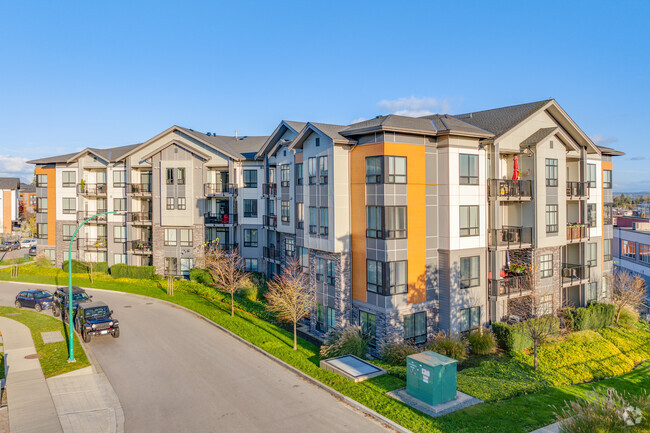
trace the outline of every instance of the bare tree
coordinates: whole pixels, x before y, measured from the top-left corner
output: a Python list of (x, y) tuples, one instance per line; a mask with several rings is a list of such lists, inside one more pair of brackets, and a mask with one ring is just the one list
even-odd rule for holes
[(620, 269), (616, 269), (613, 274), (607, 277), (610, 282), (611, 292), (611, 301), (616, 307), (616, 324), (618, 324), (622, 310), (625, 308), (639, 309), (646, 295), (646, 286), (644, 280), (636, 277), (627, 270)]
[(243, 282), (247, 278), (247, 273), (244, 269), (243, 265), (243, 261), (236, 248), (230, 251), (225, 251), (218, 248), (206, 250), (203, 260), (205, 268), (211, 276), (214, 282), (214, 287), (218, 290), (230, 294), (231, 300), (231, 316), (234, 316), (234, 294), (240, 289)]
[(294, 344), (292, 349), (297, 350), (297, 322), (308, 315), (313, 307), (314, 303), (313, 291), (310, 290), (307, 276), (301, 269), (298, 261), (294, 259), (283, 268), (281, 274), (275, 276), (273, 280), (269, 282), (266, 297), (268, 302), (267, 309), (275, 314), (279, 321), (293, 323)]

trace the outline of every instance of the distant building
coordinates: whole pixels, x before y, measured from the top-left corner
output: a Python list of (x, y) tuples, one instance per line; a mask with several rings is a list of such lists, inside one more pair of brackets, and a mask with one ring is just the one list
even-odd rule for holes
[(17, 178), (0, 178), (0, 228), (2, 233), (5, 234), (11, 233), (14, 225), (18, 222), (19, 216), (18, 193), (20, 186), (20, 180)]
[(27, 212), (30, 213), (36, 212), (36, 187), (32, 184), (20, 183), (19, 198), (19, 206), (21, 210), (21, 213)]
[(636, 221), (632, 226), (614, 227), (614, 240), (613, 244), (614, 260), (615, 268), (624, 269), (645, 281), (648, 292), (648, 302), (650, 305), (650, 222)]

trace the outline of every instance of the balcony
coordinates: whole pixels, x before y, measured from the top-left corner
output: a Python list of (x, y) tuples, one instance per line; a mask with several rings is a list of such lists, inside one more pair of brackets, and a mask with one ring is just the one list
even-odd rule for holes
[[(77, 222), (81, 222), (99, 213), (108, 212), (104, 209), (93, 211), (77, 211)], [(90, 220), (89, 220), (87, 224), (105, 224), (107, 220), (107, 215), (103, 214), (96, 217)]]
[(263, 218), (263, 226), (269, 228), (277, 227), (277, 216), (273, 215), (264, 215)]
[(77, 193), (83, 196), (105, 196), (107, 193), (107, 183), (91, 184), (83, 184), (79, 183), (81, 184), (77, 184)]
[(528, 201), (532, 199), (532, 181), (528, 180), (513, 180), (489, 179), (488, 188), (488, 194), (489, 198), (496, 199), (502, 201)]
[(148, 183), (130, 183), (126, 185), (126, 193), (139, 196), (152, 196), (152, 184)]
[(205, 224), (210, 225), (228, 225), (237, 224), (237, 214), (223, 213), (212, 212), (204, 213)]
[(152, 242), (149, 240), (135, 240), (129, 242), (128, 246), (128, 250), (135, 254), (145, 254), (147, 255), (152, 254)]
[(127, 222), (137, 224), (144, 225), (148, 225), (152, 223), (152, 212), (127, 212)]
[(204, 195), (210, 196), (236, 195), (236, 189), (234, 184), (222, 183), (205, 183), (204, 186)]
[(280, 250), (273, 247), (263, 247), (263, 257), (268, 260), (280, 261), (281, 259), (281, 254)]
[(566, 230), (566, 237), (567, 243), (578, 243), (589, 239), (589, 229), (586, 225), (582, 224), (573, 224), (571, 225), (567, 225)]
[(104, 237), (100, 237), (98, 238), (83, 238), (79, 239), (79, 248), (89, 251), (107, 250), (107, 239)]
[(513, 250), (533, 247), (532, 246), (532, 227), (521, 227), (505, 226), (501, 229), (491, 229), (489, 232), (489, 241), (490, 249), (495, 250)]
[(589, 199), (589, 182), (577, 182), (569, 181), (567, 183), (566, 192), (567, 200), (574, 200)]
[(520, 276), (515, 276), (489, 280), (489, 294), (493, 297), (501, 297), (503, 296), (508, 297), (521, 296), (529, 294), (531, 289), (525, 274)]
[(277, 184), (275, 183), (270, 183), (266, 184), (263, 184), (263, 195), (267, 197), (275, 197), (277, 194)]
[(562, 271), (562, 287), (569, 287), (588, 283), (590, 276), (590, 267), (586, 265), (563, 264)]
[(208, 241), (207, 250), (210, 251), (219, 250), (229, 252), (235, 251), (238, 247), (237, 243), (228, 244), (230, 243), (221, 243), (217, 241)]

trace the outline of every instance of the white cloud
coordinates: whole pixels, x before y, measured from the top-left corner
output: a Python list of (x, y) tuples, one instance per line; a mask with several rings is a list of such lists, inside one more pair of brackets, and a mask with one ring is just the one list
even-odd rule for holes
[(0, 155), (0, 177), (20, 177), (23, 182), (31, 182), (33, 177), (34, 166), (26, 163), (27, 158), (5, 155)]
[(356, 119), (355, 119), (351, 122), (349, 123), (352, 124), (360, 122), (367, 120), (368, 120), (368, 119), (364, 117), (360, 117)]
[(618, 141), (618, 138), (614, 137), (606, 137), (602, 134), (596, 134), (590, 137), (592, 140), (596, 145), (605, 146), (612, 144)]
[(434, 114), (435, 112), (448, 113), (451, 111), (448, 101), (430, 97), (419, 97), (411, 96), (409, 97), (403, 97), (392, 100), (383, 100), (378, 103), (379, 107), (387, 110), (394, 114), (406, 116), (419, 117)]

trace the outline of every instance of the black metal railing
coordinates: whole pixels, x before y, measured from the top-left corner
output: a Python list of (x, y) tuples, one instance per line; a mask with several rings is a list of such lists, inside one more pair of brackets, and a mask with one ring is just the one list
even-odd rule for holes
[(520, 276), (514, 276), (497, 279), (493, 279), (489, 280), (490, 289), (490, 296), (519, 296), (525, 294), (531, 290), (527, 275), (522, 275)]
[(87, 250), (102, 250), (107, 249), (107, 239), (104, 237), (100, 237), (98, 238), (80, 238), (78, 243), (80, 248)]
[(583, 182), (567, 181), (566, 192), (567, 198), (589, 198), (589, 182)]
[(277, 184), (275, 183), (267, 183), (263, 184), (263, 195), (266, 196), (272, 197), (277, 195)]
[(130, 183), (126, 185), (126, 190), (127, 194), (151, 195), (152, 191), (152, 183)]
[(89, 184), (83, 184), (79, 183), (81, 184), (77, 184), (77, 192), (82, 195), (94, 196), (107, 195), (107, 183)]
[(505, 226), (501, 229), (491, 229), (489, 232), (490, 246), (494, 248), (517, 249), (532, 247), (532, 227), (521, 227)]
[(581, 284), (589, 280), (590, 276), (590, 267), (587, 265), (563, 264), (562, 269), (562, 285), (566, 287), (567, 286), (571, 286)]
[(488, 194), (490, 198), (494, 198), (510, 200), (527, 200), (532, 198), (532, 180), (513, 180), (493, 179), (489, 179), (488, 188)]
[(573, 224), (566, 227), (566, 236), (567, 242), (574, 242), (589, 238), (589, 228), (584, 224)]
[(266, 227), (276, 227), (277, 225), (277, 216), (273, 215), (264, 215), (263, 218), (263, 225)]
[[(101, 213), (108, 212), (104, 209), (93, 211), (77, 211), (77, 220), (82, 221), (95, 215)], [(105, 213), (104, 215), (100, 215), (90, 220), (89, 223), (105, 223), (107, 220), (107, 216)]]
[(218, 250), (231, 252), (238, 248), (238, 244), (236, 243), (222, 243), (215, 241), (208, 241), (207, 250), (210, 251)]
[(127, 222), (136, 223), (151, 223), (152, 221), (152, 212), (130, 212), (128, 213), (127, 214)]
[(134, 240), (129, 242), (129, 250), (137, 254), (152, 254), (153, 246), (151, 240)]
[(207, 196), (211, 195), (232, 194), (236, 194), (236, 189), (234, 184), (224, 183), (205, 183), (204, 186), (204, 194)]
[(263, 247), (263, 255), (265, 259), (279, 261), (281, 257), (281, 253), (280, 250), (273, 247)]
[(204, 214), (205, 224), (220, 225), (228, 225), (237, 223), (237, 214), (225, 213), (209, 212)]

